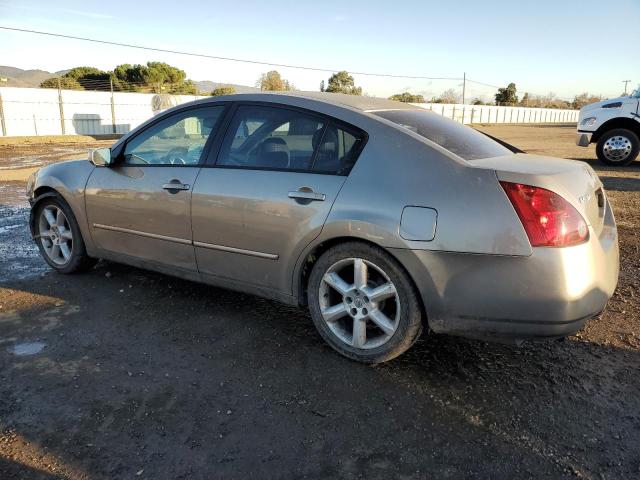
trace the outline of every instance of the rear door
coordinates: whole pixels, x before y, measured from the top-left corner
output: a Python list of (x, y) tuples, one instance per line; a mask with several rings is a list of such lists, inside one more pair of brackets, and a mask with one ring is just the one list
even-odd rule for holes
[(304, 111), (282, 107), (244, 104), (238, 106), (232, 117), (215, 163), (211, 168), (203, 168), (195, 184), (192, 202), (193, 236), (198, 267), (202, 274), (220, 277), (286, 293), (291, 293), (291, 270), (302, 249), (319, 234), (335, 199), (365, 140), (361, 133), (337, 124), (332, 120)]
[(113, 166), (96, 168), (88, 180), (85, 192), (87, 215), (93, 240), (98, 247), (107, 251), (192, 271), (197, 271), (192, 241), (190, 206), (193, 186), (200, 170), (203, 153), (208, 140), (222, 116), (225, 106), (207, 106), (182, 110), (160, 119), (127, 141), (122, 156)]

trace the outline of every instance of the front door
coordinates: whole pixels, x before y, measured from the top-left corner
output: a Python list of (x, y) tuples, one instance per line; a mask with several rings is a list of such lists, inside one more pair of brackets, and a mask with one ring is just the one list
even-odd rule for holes
[(261, 105), (240, 105), (234, 114), (224, 139), (214, 168), (203, 168), (195, 184), (192, 202), (192, 225), (197, 262), (200, 273), (242, 282), (291, 295), (292, 269), (302, 250), (319, 234), (343, 183), (362, 139), (358, 134), (339, 127), (330, 120), (297, 110)]
[(192, 242), (190, 207), (193, 186), (199, 173), (202, 154), (207, 141), (222, 115), (224, 106), (209, 106), (182, 110), (160, 119), (127, 141), (120, 159), (112, 167), (97, 167), (89, 178), (85, 191), (87, 215), (93, 240), (98, 247), (107, 251), (191, 271), (197, 270)]

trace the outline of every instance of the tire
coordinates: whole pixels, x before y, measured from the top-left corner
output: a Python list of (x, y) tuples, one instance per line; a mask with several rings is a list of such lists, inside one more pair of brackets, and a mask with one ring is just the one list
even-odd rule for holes
[(622, 166), (628, 165), (636, 159), (640, 150), (640, 140), (637, 134), (630, 130), (626, 129), (614, 129), (604, 133), (597, 142), (596, 153), (599, 160), (607, 165)]
[[(34, 239), (43, 258), (55, 271), (65, 274), (69, 274), (88, 270), (94, 266), (97, 261), (87, 255), (85, 245), (76, 219), (71, 209), (64, 199), (56, 193), (37, 202), (33, 210), (33, 227)], [(44, 214), (47, 210), (56, 221), (55, 225), (51, 224), (49, 214)], [(56, 242), (58, 254), (54, 255)], [(57, 215), (58, 211), (62, 212), (62, 218)]]
[[(317, 260), (312, 269), (308, 285), (309, 307), (312, 319), (320, 335), (331, 347), (344, 356), (356, 361), (369, 364), (381, 363), (393, 359), (408, 350), (419, 337), (422, 330), (422, 307), (416, 290), (411, 279), (399, 263), (381, 248), (358, 242), (348, 242), (336, 246), (328, 250)], [(365, 272), (357, 276), (356, 271)]]

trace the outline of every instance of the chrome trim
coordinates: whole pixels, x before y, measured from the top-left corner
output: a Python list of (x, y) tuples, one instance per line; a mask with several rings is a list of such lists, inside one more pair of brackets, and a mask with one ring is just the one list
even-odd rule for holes
[(193, 241), (186, 239), (173, 237), (157, 234), (139, 231), (125, 228), (112, 226), (108, 225), (94, 223), (93, 226), (94, 228), (118, 232), (136, 235), (145, 237), (178, 243), (180, 244), (191, 245)]
[(288, 191), (288, 197), (294, 199), (298, 199), (314, 201), (323, 201), (326, 199), (326, 195), (321, 193), (317, 193), (310, 191), (297, 191)]
[(211, 244), (202, 242), (194, 241), (193, 244), (194, 246), (204, 248), (234, 253), (258, 257), (273, 260), (277, 260), (280, 256), (277, 254), (273, 254), (231, 247), (220, 245)]

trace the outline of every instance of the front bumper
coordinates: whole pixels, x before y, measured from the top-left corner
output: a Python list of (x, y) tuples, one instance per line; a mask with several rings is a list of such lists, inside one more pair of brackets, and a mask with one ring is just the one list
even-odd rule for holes
[(583, 147), (587, 147), (590, 145), (593, 134), (593, 132), (586, 132), (578, 131), (577, 134), (576, 141), (576, 145)]
[(616, 288), (619, 268), (618, 238), (612, 211), (607, 204), (603, 228), (598, 236), (590, 226), (590, 239), (584, 244), (563, 248), (534, 248), (532, 255), (526, 257), (477, 255), (419, 250), (397, 250), (393, 252), (408, 270), (418, 285), (425, 307), (430, 328), (435, 332), (496, 341), (514, 341), (555, 338), (572, 334), (581, 329), (587, 320), (601, 313)]

